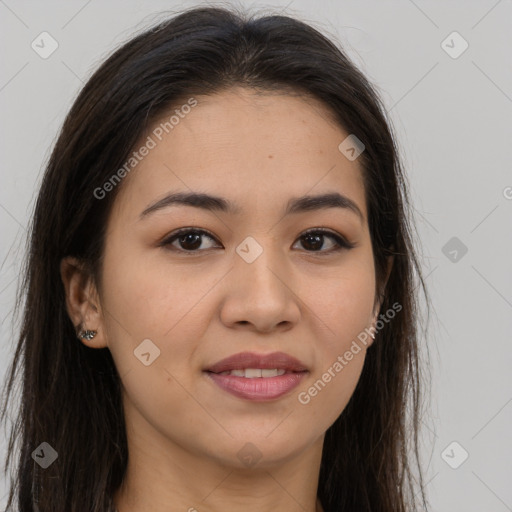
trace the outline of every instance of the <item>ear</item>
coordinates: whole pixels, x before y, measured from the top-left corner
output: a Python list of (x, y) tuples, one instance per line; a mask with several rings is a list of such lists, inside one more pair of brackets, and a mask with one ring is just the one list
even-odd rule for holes
[(90, 348), (103, 348), (108, 346), (107, 338), (104, 327), (101, 307), (97, 290), (90, 273), (86, 270), (86, 266), (77, 259), (73, 257), (66, 257), (61, 260), (60, 272), (65, 291), (67, 312), (74, 326), (77, 333), (81, 330), (92, 330), (98, 333), (90, 340), (80, 338), (80, 341)]
[[(381, 291), (376, 299), (374, 309), (372, 314), (371, 327), (371, 332), (375, 333), (376, 328), (376, 324), (378, 320), (379, 311), (385, 297), (385, 292), (386, 288), (393, 265), (394, 259), (394, 255), (387, 256), (387, 268), (385, 278), (383, 283), (381, 287)], [(373, 342), (374, 338), (372, 338), (369, 344), (370, 346)]]

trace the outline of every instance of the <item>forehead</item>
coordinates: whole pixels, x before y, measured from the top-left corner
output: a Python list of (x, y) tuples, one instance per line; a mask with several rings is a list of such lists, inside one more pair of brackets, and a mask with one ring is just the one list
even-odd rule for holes
[(256, 208), (283, 208), (290, 198), (336, 191), (354, 200), (366, 219), (366, 208), (361, 168), (358, 161), (349, 161), (337, 147), (349, 134), (334, 121), (332, 113), (320, 102), (311, 98), (283, 92), (259, 92), (238, 88), (221, 92), (214, 95), (185, 98), (165, 113), (149, 127), (136, 145), (135, 150), (146, 144), (152, 147), (123, 181), (117, 204), (118, 213), (133, 216), (136, 210), (139, 215), (149, 204), (171, 192), (201, 192), (226, 198), (237, 205), (237, 214), (243, 215)]

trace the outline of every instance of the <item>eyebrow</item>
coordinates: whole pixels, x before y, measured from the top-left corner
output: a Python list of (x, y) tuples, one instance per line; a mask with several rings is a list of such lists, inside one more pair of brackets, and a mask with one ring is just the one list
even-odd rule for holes
[[(177, 205), (191, 206), (209, 211), (217, 211), (232, 214), (239, 214), (243, 211), (238, 204), (224, 198), (203, 193), (191, 192), (176, 192), (167, 195), (161, 199), (150, 205), (141, 212), (140, 219), (146, 218), (150, 214), (167, 207)], [(312, 196), (310, 195), (289, 199), (284, 215), (295, 214), (310, 211), (320, 210), (332, 208), (338, 208), (345, 209), (354, 213), (364, 222), (364, 215), (356, 203), (348, 197), (336, 192)]]

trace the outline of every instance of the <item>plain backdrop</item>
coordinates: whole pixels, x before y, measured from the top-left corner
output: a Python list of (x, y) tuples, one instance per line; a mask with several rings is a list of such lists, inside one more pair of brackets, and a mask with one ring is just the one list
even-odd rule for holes
[[(409, 181), (424, 272), (435, 310), (423, 343), (431, 353), (432, 381), (430, 413), (423, 423), (422, 451), (433, 512), (504, 512), (512, 510), (512, 386), (511, 369), (512, 357), (512, 57), (512, 2), (503, 0), (459, 1), (348, 1), (276, 0), (270, 4), (256, 1), (238, 3), (255, 11), (287, 13), (308, 22), (336, 40), (376, 86), (382, 96), (397, 135)], [(3, 50), (0, 80), (1, 123), (0, 252), (0, 377), (4, 378), (13, 350), (17, 328), (11, 317), (25, 236), (41, 174), (63, 120), (76, 95), (91, 73), (118, 44), (161, 18), (157, 13), (193, 6), (200, 2), (152, 1), (0, 1), (0, 38)], [(30, 45), (45, 31), (59, 44), (55, 52), (44, 60)], [(0, 478), (0, 498), (6, 493), (5, 481)], [(2, 436), (1, 453), (4, 461), (5, 443)]]

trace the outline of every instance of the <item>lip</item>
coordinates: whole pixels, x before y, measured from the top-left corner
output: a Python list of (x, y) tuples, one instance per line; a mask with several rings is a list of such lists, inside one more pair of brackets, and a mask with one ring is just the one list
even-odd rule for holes
[[(274, 400), (285, 395), (297, 386), (308, 373), (307, 367), (299, 360), (282, 352), (277, 352), (264, 355), (248, 352), (244, 352), (229, 357), (218, 362), (203, 371), (208, 377), (223, 390), (239, 398), (254, 401), (265, 401)], [(221, 372), (246, 368), (279, 369), (285, 370), (285, 374), (279, 376), (263, 378), (248, 378), (231, 375), (220, 375)]]
[(289, 372), (300, 372), (307, 371), (307, 366), (297, 359), (283, 352), (276, 352), (268, 354), (260, 354), (249, 352), (242, 352), (221, 360), (204, 370), (215, 373), (232, 370), (250, 368), (273, 369), (273, 368), (282, 369)]

